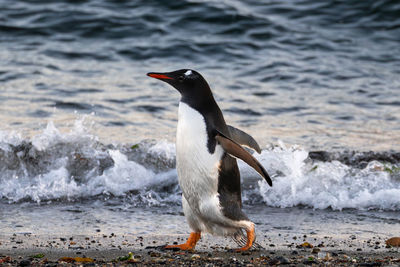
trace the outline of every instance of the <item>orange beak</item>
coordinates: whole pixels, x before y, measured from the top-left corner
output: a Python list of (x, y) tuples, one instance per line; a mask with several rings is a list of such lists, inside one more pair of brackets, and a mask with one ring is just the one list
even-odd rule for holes
[(175, 79), (164, 74), (154, 73), (147, 73), (148, 76), (154, 78), (163, 80), (164, 79), (173, 79), (171, 80)]

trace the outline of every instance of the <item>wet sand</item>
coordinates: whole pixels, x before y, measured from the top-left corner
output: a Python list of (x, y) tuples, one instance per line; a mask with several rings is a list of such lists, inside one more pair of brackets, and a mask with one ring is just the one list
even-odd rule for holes
[(276, 238), (258, 237), (258, 242), (265, 248), (243, 252), (236, 252), (231, 250), (237, 246), (228, 238), (215, 237), (204, 234), (195, 251), (185, 252), (160, 249), (160, 246), (176, 242), (181, 243), (186, 239), (186, 235), (129, 235), (103, 234), (99, 233), (92, 235), (62, 236), (58, 235), (50, 236), (19, 233), (19, 234), (0, 236), (0, 258), (1, 266), (67, 266), (71, 265), (106, 266), (135, 264), (139, 266), (157, 266), (161, 265), (190, 266), (224, 266), (228, 265), (245, 266), (274, 265), (298, 265), (361, 266), (400, 266), (400, 249), (386, 246), (385, 242), (382, 238), (374, 237), (370, 239), (363, 239), (355, 235), (350, 236), (345, 239), (335, 236), (281, 236)]

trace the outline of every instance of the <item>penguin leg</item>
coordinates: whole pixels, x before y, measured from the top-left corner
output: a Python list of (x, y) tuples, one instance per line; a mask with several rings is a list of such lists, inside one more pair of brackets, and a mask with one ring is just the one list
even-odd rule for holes
[(236, 250), (237, 252), (249, 250), (252, 246), (254, 241), (255, 241), (255, 228), (253, 224), (252, 227), (248, 230), (246, 229), (247, 236), (247, 240), (246, 245), (241, 248), (240, 248)]
[(177, 248), (178, 248), (181, 250), (192, 250), (195, 248), (196, 244), (200, 238), (201, 236), (201, 232), (192, 232), (189, 237), (186, 243), (178, 245), (169, 245), (165, 246), (166, 249)]

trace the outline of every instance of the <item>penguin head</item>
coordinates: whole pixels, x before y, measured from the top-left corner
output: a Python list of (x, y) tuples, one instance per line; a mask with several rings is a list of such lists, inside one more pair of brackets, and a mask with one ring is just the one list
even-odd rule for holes
[(212, 95), (210, 88), (208, 84), (201, 74), (193, 70), (189, 69), (182, 69), (171, 72), (159, 73), (154, 72), (147, 73), (148, 76), (154, 78), (161, 80), (169, 84), (179, 91), (183, 98), (199, 98)]

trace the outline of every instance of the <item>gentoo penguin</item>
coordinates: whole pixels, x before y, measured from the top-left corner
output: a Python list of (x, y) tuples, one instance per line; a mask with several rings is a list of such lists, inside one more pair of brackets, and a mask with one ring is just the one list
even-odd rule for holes
[(179, 105), (176, 139), (176, 163), (179, 183), (182, 191), (182, 204), (184, 213), (192, 231), (186, 243), (178, 245), (169, 245), (164, 248), (178, 248), (182, 250), (193, 250), (203, 231), (217, 235), (234, 236), (242, 233), (242, 228), (247, 234), (246, 244), (237, 251), (243, 251), (251, 248), (255, 239), (255, 226), (242, 211), (240, 173), (237, 165), (236, 158), (241, 159), (253, 168), (272, 186), (272, 182), (268, 174), (259, 162), (240, 145), (244, 145), (254, 149), (260, 153), (260, 149), (257, 143), (252, 137), (240, 130), (226, 124), (223, 115), (214, 98), (208, 83), (198, 72), (188, 69), (184, 69), (165, 73), (147, 73), (150, 77), (159, 79), (169, 84), (179, 91), (181, 98)]

